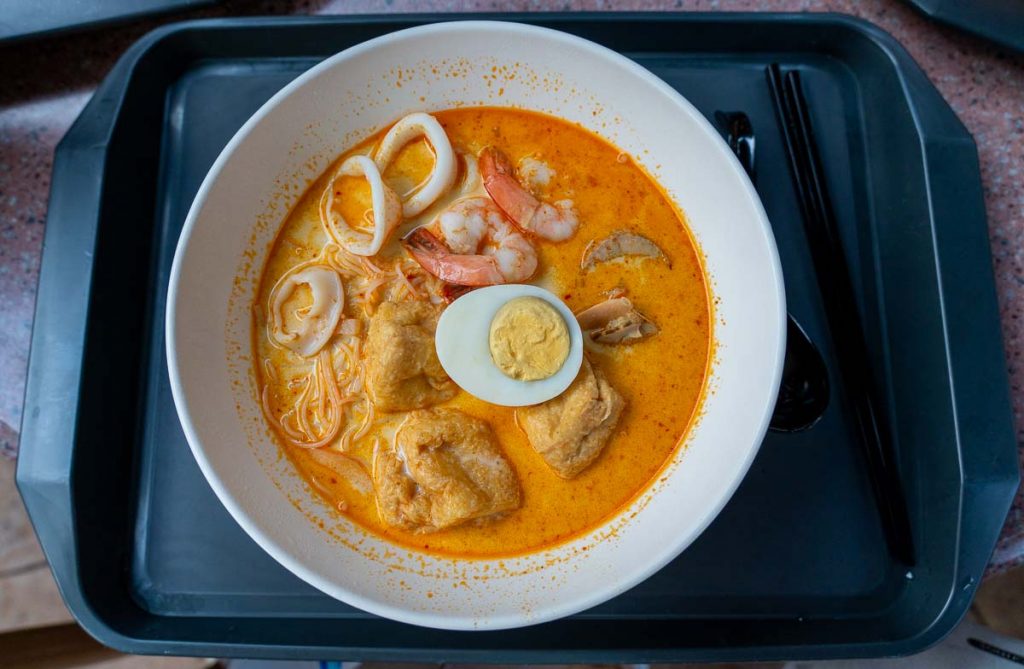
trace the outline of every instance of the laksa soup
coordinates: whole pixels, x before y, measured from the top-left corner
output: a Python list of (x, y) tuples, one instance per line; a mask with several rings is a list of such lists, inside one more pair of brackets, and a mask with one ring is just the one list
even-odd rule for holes
[(264, 414), (283, 450), (315, 494), (360, 526), (395, 543), (426, 552), (459, 557), (500, 557), (534, 552), (574, 538), (604, 523), (649, 486), (683, 440), (701, 405), (711, 354), (711, 304), (699, 252), (682, 215), (651, 177), (625, 153), (579, 126), (545, 115), (511, 108), (464, 108), (409, 115), (344, 154), (311, 186), (283, 223), (264, 267), (254, 310), (253, 355)]

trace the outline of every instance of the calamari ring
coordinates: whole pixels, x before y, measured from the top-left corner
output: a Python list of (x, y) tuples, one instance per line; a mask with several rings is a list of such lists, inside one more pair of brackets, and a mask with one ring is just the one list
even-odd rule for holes
[(431, 173), (427, 180), (403, 205), (403, 213), (406, 218), (418, 215), (451, 188), (456, 178), (457, 166), (455, 155), (448, 137), (438, 121), (427, 113), (417, 112), (408, 115), (399, 120), (385, 135), (375, 153), (374, 159), (379, 170), (383, 173), (398, 151), (411, 141), (421, 136), (425, 136), (434, 150), (435, 161)]
[[(349, 158), (340, 166), (321, 199), (321, 219), (326, 231), (332, 240), (352, 254), (362, 256), (372, 256), (379, 252), (389, 235), (401, 223), (402, 205), (396, 193), (385, 184), (381, 176), (381, 171), (373, 160), (366, 156), (356, 155)], [(351, 228), (341, 215), (333, 211), (334, 191), (334, 181), (342, 176), (364, 176), (369, 184), (371, 189), (373, 226), (373, 235)]]
[[(273, 288), (270, 295), (270, 335), (274, 341), (304, 357), (310, 357), (317, 354), (329, 340), (338, 324), (344, 307), (344, 294), (341, 279), (337, 272), (323, 265), (303, 265), (284, 275)], [(286, 330), (282, 311), (284, 304), (298, 286), (304, 284), (308, 285), (312, 294), (312, 303), (303, 315), (299, 330), (292, 332)]]

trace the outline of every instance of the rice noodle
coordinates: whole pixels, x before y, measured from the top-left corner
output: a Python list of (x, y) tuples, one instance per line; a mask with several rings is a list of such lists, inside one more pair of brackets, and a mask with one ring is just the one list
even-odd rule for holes
[(352, 440), (357, 441), (363, 437), (369, 431), (374, 419), (374, 405), (370, 402), (366, 402), (367, 410), (364, 416), (363, 423), (353, 437)]
[(355, 360), (351, 350), (345, 343), (339, 341), (337, 344), (337, 350), (342, 353), (345, 359), (345, 364), (346, 370), (352, 370), (355, 366)]
[(365, 273), (365, 269), (359, 261), (361, 257), (350, 254), (338, 245), (332, 242), (328, 242), (323, 248), (316, 262), (321, 262), (331, 267), (340, 274), (349, 278), (354, 277), (361, 277)]
[(364, 300), (370, 300), (377, 289), (389, 282), (389, 280), (385, 277), (378, 277), (370, 280), (364, 288), (362, 294)]
[(293, 415), (294, 411), (290, 411), (282, 415), (280, 423), (280, 426), (290, 440), (303, 441), (304, 437), (300, 432), (288, 425), (287, 418), (289, 415)]
[(394, 279), (390, 276), (380, 276), (369, 280), (361, 292), (361, 297), (363, 301), (363, 308), (366, 315), (372, 316), (375, 312), (378, 301), (378, 290)]
[(348, 387), (349, 394), (361, 394), (364, 388), (362, 374), (352, 380)]
[[(313, 365), (309, 379), (302, 391), (293, 413), (299, 429), (305, 435), (298, 435), (283, 422), (275, 418), (269, 399), (269, 385), (264, 387), (262, 395), (263, 410), (268, 419), (287, 439), (292, 445), (304, 448), (319, 448), (333, 441), (337, 436), (344, 421), (344, 405), (353, 400), (349, 398), (343, 398), (337, 385), (329, 351), (325, 349), (320, 352)], [(311, 402), (315, 404), (318, 410), (313, 412), (313, 417), (322, 435), (318, 438), (309, 420), (310, 406)]]
[(381, 275), (385, 273), (381, 268), (376, 265), (366, 257), (359, 257), (359, 260), (363, 267), (368, 273), (372, 274)]
[(261, 404), (265, 415), (269, 422), (271, 422), (273, 426), (280, 428), (281, 424), (274, 415), (270, 405), (269, 396), (270, 388), (269, 384), (264, 386), (261, 395)]
[(412, 284), (406, 275), (402, 267), (397, 265), (395, 269), (395, 274), (399, 281), (401, 286), (405, 288), (412, 297), (417, 300), (421, 299), (421, 295)]
[(311, 433), (311, 428), (308, 421), (308, 399), (310, 388), (312, 384), (307, 383), (300, 394), (296, 407), (295, 415), (297, 424), (300, 430), (308, 437)]
[(406, 286), (400, 283), (392, 286), (392, 290), (389, 296), (389, 300), (395, 302), (404, 301), (407, 296), (411, 296)]
[(351, 448), (351, 439), (352, 429), (346, 429), (341, 436), (339, 440), (339, 447), (342, 453), (348, 453)]
[[(339, 440), (339, 447), (342, 452), (348, 452), (351, 448), (353, 434), (357, 428), (351, 420), (348, 420)], [(350, 406), (352, 415), (347, 416), (350, 418), (353, 417), (355, 412), (354, 404)]]
[(289, 426), (287, 422), (287, 417), (293, 413), (292, 411), (285, 412), (279, 420), (275, 418), (270, 404), (269, 395), (270, 388), (268, 384), (264, 388), (261, 394), (261, 402), (263, 410), (269, 422), (290, 440), (297, 440), (301, 441), (303, 438), (301, 434)]

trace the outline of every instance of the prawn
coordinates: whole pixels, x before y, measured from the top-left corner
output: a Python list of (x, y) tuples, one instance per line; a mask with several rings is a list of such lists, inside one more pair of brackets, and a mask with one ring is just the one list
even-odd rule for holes
[(432, 223), (412, 231), (403, 241), (405, 247), (417, 262), (432, 275), (449, 283), (464, 286), (482, 286), (526, 281), (535, 273), (538, 263), (537, 253), (530, 241), (505, 219), (504, 213), (489, 199), (484, 197), (472, 197), (459, 200), (440, 213)]
[(486, 147), (479, 153), (479, 169), (485, 190), (506, 215), (522, 230), (551, 241), (563, 241), (573, 236), (579, 224), (572, 200), (561, 200), (552, 204), (541, 202), (517, 180), (513, 166), (506, 155), (494, 147)]

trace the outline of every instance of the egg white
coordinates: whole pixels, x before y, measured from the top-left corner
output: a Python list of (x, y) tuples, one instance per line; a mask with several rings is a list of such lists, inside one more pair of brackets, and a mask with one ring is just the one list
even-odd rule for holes
[[(582, 364), (583, 356), (583, 340), (581, 330), (572, 312), (559, 298), (549, 291), (536, 286), (520, 284), (507, 284), (476, 289), (460, 297), (445, 309), (439, 320), (435, 337), (436, 350), (442, 366), (456, 384), (477, 398), (493, 404), (505, 406), (527, 406), (541, 403), (557, 396), (566, 390), (575, 378)], [(510, 300), (524, 296), (532, 296), (545, 300), (560, 313), (568, 329), (570, 341), (569, 354), (563, 366), (552, 376), (542, 380), (528, 381), (517, 380), (505, 375), (492, 360), (489, 345), (490, 325), (499, 309)]]

